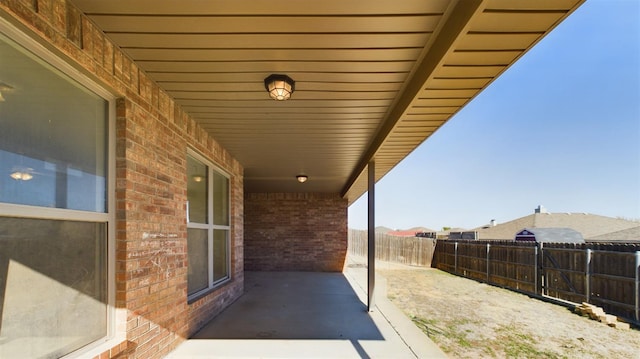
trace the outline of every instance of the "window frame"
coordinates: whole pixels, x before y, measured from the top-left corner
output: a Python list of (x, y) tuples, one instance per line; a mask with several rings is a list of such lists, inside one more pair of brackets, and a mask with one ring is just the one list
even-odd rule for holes
[(107, 205), (104, 212), (98, 212), (17, 204), (0, 202), (0, 216), (7, 217), (106, 223), (106, 273), (107, 299), (106, 336), (65, 355), (64, 358), (75, 358), (87, 356), (94, 356), (122, 341), (126, 337), (126, 333), (117, 327), (127, 319), (122, 310), (116, 308), (116, 284), (115, 280), (116, 260), (115, 240), (116, 224), (115, 205), (116, 197), (115, 191), (116, 177), (116, 96), (80, 70), (64, 60), (61, 54), (38, 42), (36, 36), (31, 36), (6, 19), (0, 16), (0, 33), (19, 46), (26, 52), (38, 59), (107, 102), (106, 134), (106, 166), (105, 187)]
[[(207, 230), (207, 253), (208, 259), (207, 268), (208, 286), (193, 293), (187, 293), (188, 302), (191, 303), (228, 282), (232, 279), (231, 266), (231, 210), (232, 206), (231, 195), (231, 177), (228, 172), (224, 170), (213, 162), (193, 149), (187, 148), (187, 155), (192, 157), (203, 164), (207, 167), (207, 223), (190, 222), (189, 215), (188, 196), (187, 199), (186, 213), (187, 228)], [(227, 190), (227, 225), (214, 224), (214, 178), (213, 173), (216, 173), (227, 179), (228, 183)], [(214, 230), (224, 230), (226, 233), (226, 245), (225, 262), (227, 273), (225, 277), (218, 280), (214, 280)], [(189, 244), (189, 240), (187, 235), (187, 247)]]

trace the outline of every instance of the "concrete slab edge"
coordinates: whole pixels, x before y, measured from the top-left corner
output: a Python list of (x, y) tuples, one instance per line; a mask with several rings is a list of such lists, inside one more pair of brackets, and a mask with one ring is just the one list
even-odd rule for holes
[[(399, 309), (387, 298), (387, 285), (386, 278), (376, 274), (376, 283), (374, 305), (374, 309), (378, 311), (398, 334), (408, 348), (412, 351), (416, 358), (449, 358), (446, 354)], [(366, 301), (367, 296), (366, 277), (366, 269), (363, 270), (364, 274), (358, 275), (355, 269), (346, 269), (344, 272), (345, 276), (357, 293), (360, 299)]]

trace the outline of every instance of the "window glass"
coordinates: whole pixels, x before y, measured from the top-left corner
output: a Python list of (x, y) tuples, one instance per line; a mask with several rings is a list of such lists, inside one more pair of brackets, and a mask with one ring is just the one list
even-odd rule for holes
[(0, 35), (0, 37), (0, 126), (0, 202), (99, 212), (107, 212), (106, 189), (108, 102), (20, 48)]
[(227, 235), (228, 231), (224, 230), (218, 230), (214, 230), (213, 247), (213, 255), (214, 259), (213, 262), (214, 266), (213, 273), (213, 280), (218, 281), (228, 277), (228, 260)]
[(202, 223), (209, 223), (208, 218), (208, 170), (207, 166), (191, 156), (187, 156), (187, 184), (188, 206), (188, 218), (189, 222)]
[(50, 358), (62, 356), (106, 335), (107, 322), (106, 223), (0, 217), (0, 358)]
[(219, 225), (229, 225), (229, 181), (226, 177), (219, 173), (214, 172), (213, 176), (214, 180), (213, 186), (214, 196), (213, 202), (214, 206), (214, 224)]
[(193, 293), (207, 288), (209, 283), (208, 278), (208, 229), (197, 229), (189, 228), (188, 231), (188, 286), (188, 293)]

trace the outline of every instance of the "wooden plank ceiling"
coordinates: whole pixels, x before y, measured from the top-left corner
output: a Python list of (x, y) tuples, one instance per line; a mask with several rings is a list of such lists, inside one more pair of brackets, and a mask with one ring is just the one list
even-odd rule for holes
[[(580, 0), (368, 0), (283, 1), (193, 0), (168, 1), (148, 0), (72, 0), (92, 20), (245, 167), (245, 192), (323, 192), (340, 193), (352, 203), (365, 192), (367, 162), (376, 158), (376, 180), (381, 178), (584, 1)], [(279, 102), (270, 99), (264, 88), (263, 79), (273, 73), (287, 74), (296, 81), (296, 90), (289, 101)], [(309, 182), (300, 185), (294, 178), (299, 174), (309, 175)]]

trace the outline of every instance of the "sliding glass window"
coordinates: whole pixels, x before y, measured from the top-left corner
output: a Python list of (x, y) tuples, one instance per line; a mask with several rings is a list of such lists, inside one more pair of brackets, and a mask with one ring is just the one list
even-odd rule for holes
[(16, 39), (15, 31), (3, 25), (0, 32), (0, 358), (45, 358), (60, 357), (108, 337), (110, 323), (108, 275), (108, 229), (111, 221), (108, 195), (109, 175), (109, 132), (111, 101), (60, 70), (57, 64), (62, 62), (26, 39)]
[(203, 157), (189, 150), (187, 157), (188, 233), (188, 290), (189, 298), (195, 298), (229, 279), (229, 234), (230, 230), (229, 207), (229, 179), (226, 174), (214, 168), (214, 166)]

